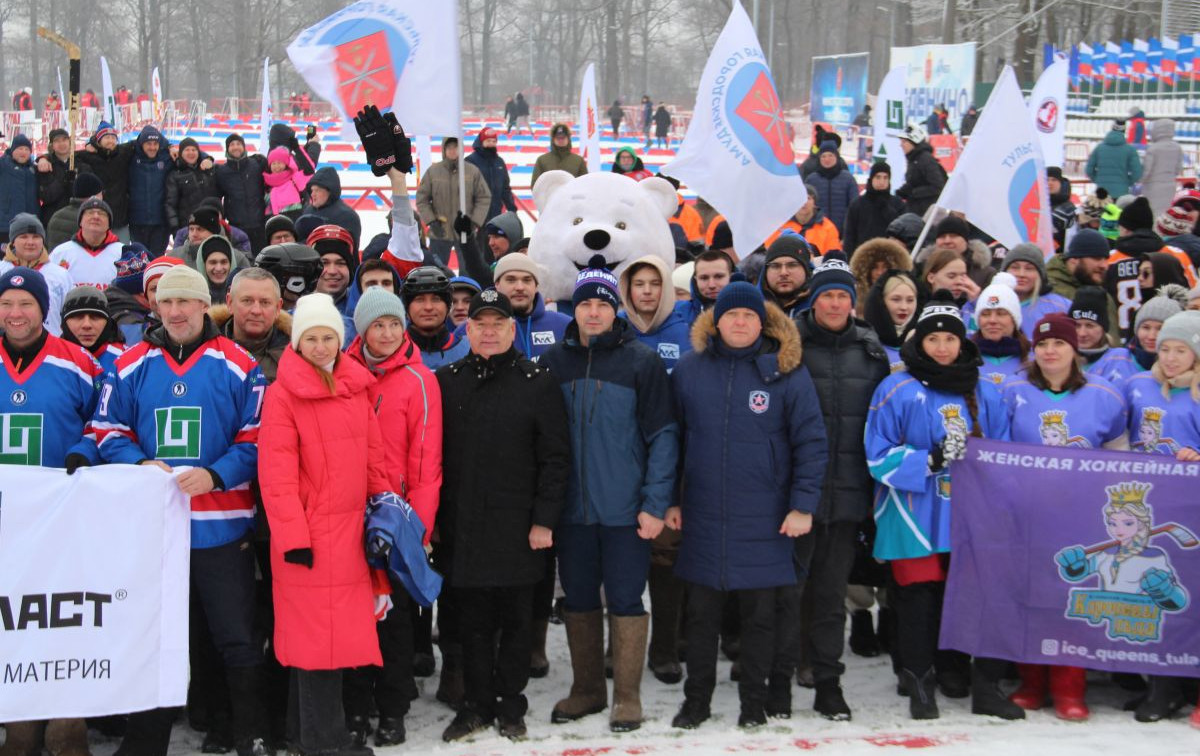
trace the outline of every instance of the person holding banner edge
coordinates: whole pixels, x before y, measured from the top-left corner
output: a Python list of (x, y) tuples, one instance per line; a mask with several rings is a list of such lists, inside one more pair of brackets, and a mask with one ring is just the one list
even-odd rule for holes
[[(1125, 402), (1120, 392), (1101, 376), (1084, 374), (1078, 359), (1078, 339), (1075, 321), (1068, 314), (1054, 313), (1042, 318), (1033, 329), (1033, 361), (1021, 375), (1015, 376), (1004, 388), (1003, 397), (1009, 409), (1012, 440), (1021, 443), (1092, 448), (1128, 449)], [(1083, 667), (1018, 664), (1022, 685), (1011, 697), (1012, 701), (1027, 711), (1042, 708), (1048, 691), (1057, 717), (1064, 720), (1083, 721), (1090, 716), (1085, 702), (1086, 672)]]
[[(887, 590), (896, 616), (901, 688), (909, 696), (912, 719), (938, 719), (937, 688), (950, 698), (968, 695), (960, 653), (938, 651), (938, 637), (950, 546), (950, 502), (952, 462), (965, 457), (967, 436), (1009, 440), (1008, 415), (998, 392), (979, 376), (980, 357), (976, 345), (967, 339), (965, 321), (946, 290), (938, 290), (919, 315), (912, 335), (900, 349), (905, 368), (889, 376), (876, 388), (867, 419), (865, 442), (869, 473), (878, 482), (875, 499), (876, 536), (874, 557), (891, 562), (892, 583)], [(1012, 719), (1024, 719), (1024, 711), (1006, 699), (997, 685), (1007, 663), (976, 657), (969, 689), (973, 713)]]

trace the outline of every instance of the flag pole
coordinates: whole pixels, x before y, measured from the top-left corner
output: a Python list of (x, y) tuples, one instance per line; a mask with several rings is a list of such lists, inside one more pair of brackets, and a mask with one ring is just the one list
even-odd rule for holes
[(944, 210), (938, 204), (932, 206), (927, 214), (927, 218), (920, 234), (911, 252), (914, 258), (922, 248), (922, 246), (928, 234), (936, 219), (940, 220), (939, 211)]

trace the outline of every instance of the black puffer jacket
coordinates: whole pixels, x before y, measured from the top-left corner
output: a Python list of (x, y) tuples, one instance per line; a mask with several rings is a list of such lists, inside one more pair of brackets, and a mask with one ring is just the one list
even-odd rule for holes
[(67, 206), (71, 199), (73, 184), (73, 178), (69, 171), (68, 162), (57, 157), (52, 151), (42, 156), (48, 160), (52, 169), (49, 173), (37, 173), (38, 195), (41, 206), (39, 215), (43, 224), (48, 224), (56, 211)]
[(111, 226), (114, 230), (128, 225), (129, 203), (129, 183), (130, 165), (136, 149), (136, 143), (131, 141), (119, 145), (113, 150), (104, 149), (94, 138), (89, 143), (95, 151), (80, 150), (76, 152), (76, 172), (92, 172), (100, 178), (104, 186), (104, 199), (114, 214)]
[(204, 170), (199, 167), (209, 156), (201, 152), (195, 165), (190, 166), (180, 157), (176, 161), (174, 170), (168, 174), (166, 184), (166, 210), (168, 227), (174, 231), (187, 224), (190, 216), (202, 201), (210, 197), (218, 197), (218, 190), (214, 168)]
[(435, 546), (435, 565), (455, 587), (485, 587), (531, 585), (544, 578), (547, 552), (530, 550), (527, 538), (533, 524), (555, 528), (565, 502), (570, 463), (570, 442), (567, 414), (559, 384), (549, 373), (513, 349), (489, 359), (472, 354), (437, 370), (436, 375), (441, 390), (443, 427), (443, 478), (436, 520), (438, 542)]
[(868, 183), (867, 189), (849, 204), (842, 230), (842, 242), (843, 250), (849, 257), (863, 243), (875, 238), (886, 237), (888, 225), (906, 210), (904, 202), (889, 191), (880, 191), (872, 189)]
[(223, 200), (224, 216), (229, 223), (244, 230), (264, 228), (266, 220), (265, 188), (263, 175), (267, 168), (266, 156), (258, 154), (247, 154), (238, 160), (227, 155), (225, 163), (215, 169), (217, 189)]
[(906, 170), (905, 183), (895, 194), (907, 202), (907, 211), (923, 216), (930, 206), (937, 200), (947, 180), (947, 174), (934, 155), (931, 147), (927, 141), (917, 145), (906, 157)]
[(888, 358), (873, 329), (864, 320), (852, 319), (847, 329), (838, 335), (817, 325), (813, 311), (807, 310), (796, 321), (803, 345), (802, 363), (809, 372), (817, 391), (830, 449), (829, 459), (816, 520), (822, 523), (862, 521), (870, 515), (875, 485), (868, 471), (864, 441), (864, 432), (871, 399), (876, 387), (890, 372)]

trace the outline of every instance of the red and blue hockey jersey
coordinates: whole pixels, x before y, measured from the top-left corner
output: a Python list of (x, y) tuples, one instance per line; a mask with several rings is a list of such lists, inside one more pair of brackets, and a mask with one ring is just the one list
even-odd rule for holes
[(46, 342), (29, 367), (18, 375), (6, 351), (0, 348), (0, 362), (4, 363), (0, 376), (0, 464), (53, 467), (63, 467), (69, 453), (82, 453), (92, 465), (99, 461), (91, 423), (103, 374), (101, 367), (80, 347), (47, 333)]
[(266, 383), (254, 359), (233, 341), (218, 334), (214, 326), (206, 320), (205, 341), (181, 366), (163, 353), (163, 327), (148, 332), (146, 340), (124, 352), (117, 360), (115, 373), (106, 375), (93, 422), (99, 437), (99, 454), (105, 462), (135, 464), (147, 459), (158, 459), (172, 466), (200, 466), (215, 472), (224, 488), (191, 498), (191, 548), (210, 548), (230, 543), (254, 529), (254, 504), (249, 485), (256, 474), (259, 419)]

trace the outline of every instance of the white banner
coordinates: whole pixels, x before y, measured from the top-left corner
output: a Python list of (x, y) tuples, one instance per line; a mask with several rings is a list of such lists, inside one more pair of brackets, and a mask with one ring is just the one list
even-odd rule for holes
[(1001, 73), (975, 128), (936, 204), (944, 209), (964, 212), (967, 220), (1009, 248), (1021, 242), (1036, 243), (1048, 259), (1055, 251), (1052, 236), (1051, 213), (1045, 167), (1037, 132), (1028, 116), (1021, 90), (1011, 67), (1006, 66)]
[(260, 133), (257, 150), (259, 154), (266, 156), (269, 150), (269, 132), (273, 118), (273, 109), (271, 97), (269, 71), (269, 57), (264, 59), (263, 70), (263, 84), (260, 114)]
[(102, 118), (110, 124), (120, 134), (121, 126), (118, 120), (119, 113), (116, 107), (113, 88), (109, 68), (105, 57), (101, 56), (100, 61), (101, 68), (103, 101), (101, 106)]
[(0, 473), (0, 721), (97, 716), (181, 705), (185, 702), (188, 676), (189, 503), (172, 476), (154, 467), (112, 465), (81, 469), (71, 476), (55, 468), (3, 466)]
[(906, 158), (898, 139), (904, 134), (907, 123), (906, 82), (908, 71), (906, 65), (900, 65), (891, 69), (882, 81), (876, 100), (874, 115), (874, 146), (873, 157), (875, 161), (886, 161), (891, 169), (891, 186), (895, 189), (904, 185), (906, 174)]
[(383, 111), (392, 110), (407, 133), (457, 137), (461, 128), (461, 86), (457, 2), (431, 2), (427, 0), (359, 0), (303, 31), (287, 48), (290, 60), (316, 94), (332, 103), (343, 118), (343, 137), (358, 142), (352, 117), (367, 104), (374, 104)]
[(598, 112), (596, 93), (594, 64), (589, 64), (585, 72), (580, 91), (578, 116), (579, 122), (579, 146), (582, 156), (586, 161), (589, 174), (601, 172), (602, 168)]
[(1062, 58), (1057, 60), (1042, 73), (1032, 91), (1028, 105), (1029, 113), (1040, 140), (1045, 166), (1063, 167), (1066, 118), (1066, 106), (1068, 89), (1070, 64), (1068, 59)]
[(771, 75), (750, 19), (738, 0), (709, 57), (701, 77), (694, 112), (676, 159), (662, 169), (662, 173), (680, 179), (726, 217), (733, 235), (735, 249), (742, 257), (750, 254), (804, 205), (808, 198), (796, 164), (789, 131)]
[(907, 118), (923, 123), (937, 104), (946, 105), (950, 126), (957, 132), (962, 117), (973, 102), (976, 65), (976, 42), (957, 44), (934, 44), (909, 47), (892, 47), (890, 66), (907, 65), (909, 72), (906, 90)]

